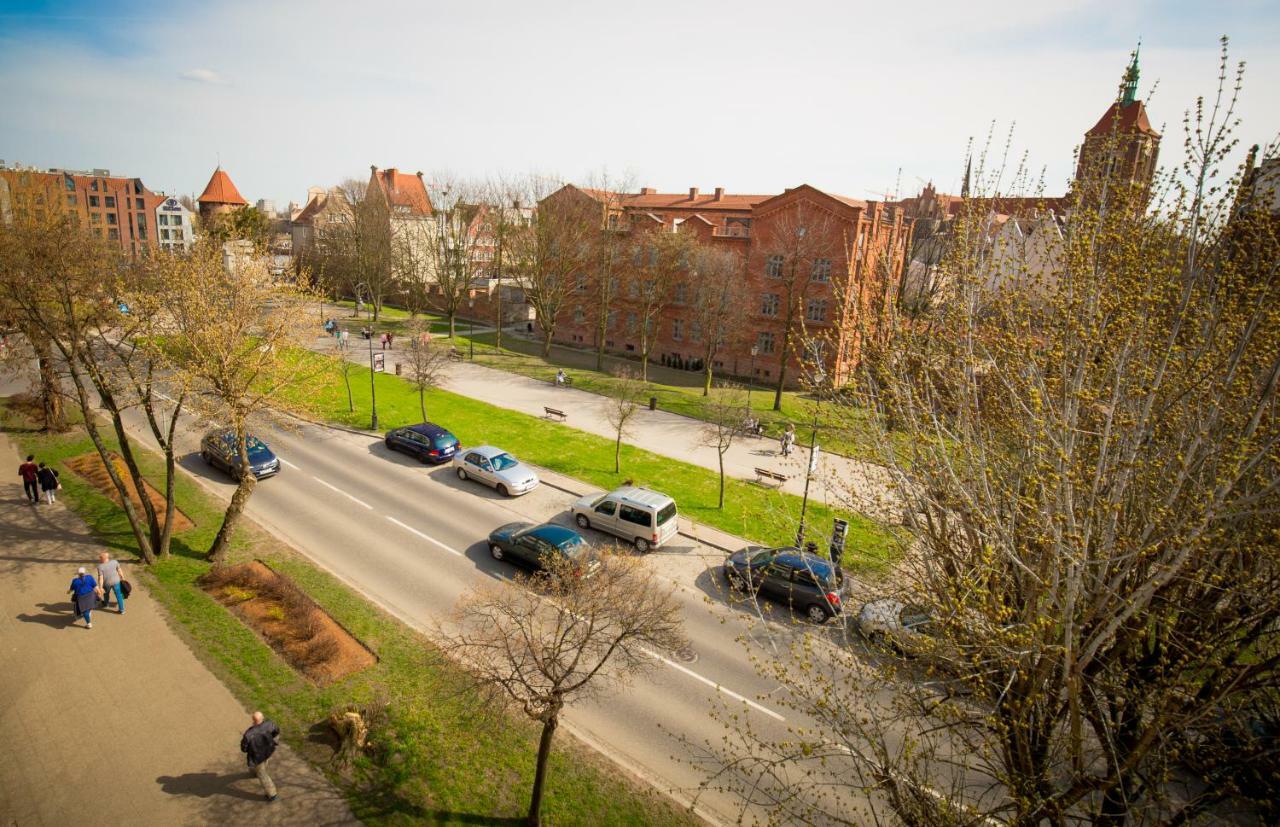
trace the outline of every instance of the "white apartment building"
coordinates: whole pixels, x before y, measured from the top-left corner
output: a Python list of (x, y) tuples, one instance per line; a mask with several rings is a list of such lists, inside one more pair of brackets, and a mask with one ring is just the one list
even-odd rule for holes
[(195, 242), (192, 218), (193, 214), (174, 197), (166, 197), (156, 209), (157, 240), (160, 249), (171, 252), (188, 252)]

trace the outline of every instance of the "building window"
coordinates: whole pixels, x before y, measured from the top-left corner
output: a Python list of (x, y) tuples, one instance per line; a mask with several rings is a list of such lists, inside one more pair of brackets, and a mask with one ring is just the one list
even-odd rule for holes
[(91, 187), (92, 191), (97, 192), (99, 191), (99, 184), (97, 179), (94, 179), (91, 183)]
[(108, 238), (112, 240), (119, 240), (119, 233), (117, 228), (112, 227), (108, 229)]
[(687, 300), (687, 285), (682, 282), (676, 285), (673, 300), (675, 304), (685, 304)]
[(827, 282), (830, 280), (831, 272), (831, 260), (826, 258), (815, 259), (812, 266), (811, 276), (814, 281)]
[(117, 225), (117, 215), (114, 213), (108, 213), (106, 217), (108, 225)]
[(628, 297), (632, 299), (637, 299), (639, 296), (639, 289), (638, 285), (634, 280), (628, 283)]
[(143, 198), (135, 198), (135, 205), (136, 209), (141, 210), (145, 209), (145, 204)]
[(105, 196), (105, 206), (108, 208), (116, 208), (116, 198), (113, 196)]
[(679, 319), (672, 320), (672, 339), (678, 341), (683, 339), (683, 320)]
[(68, 194), (66, 197), (66, 203), (68, 207), (73, 207), (77, 206), (77, 198), (75, 194)]
[[(89, 206), (92, 208), (96, 208), (100, 206), (99, 197), (90, 195), (89, 198)], [(95, 183), (95, 190), (96, 188), (96, 181)]]
[(628, 312), (626, 318), (626, 328), (628, 333), (635, 333), (638, 329), (638, 315), (634, 312)]
[(145, 226), (139, 226), (137, 232), (138, 238), (141, 240), (147, 240), (147, 230)]
[(581, 292), (587, 290), (587, 277), (585, 273), (579, 273), (576, 275), (575, 288), (576, 290)]
[(618, 310), (610, 310), (607, 316), (607, 328), (613, 328), (617, 326), (618, 316)]
[(693, 342), (702, 342), (702, 327), (700, 322), (696, 320), (691, 322), (690, 337)]
[(773, 278), (781, 278), (784, 258), (781, 254), (775, 254), (767, 257), (766, 262), (766, 276)]
[(180, 241), (184, 240), (184, 233), (182, 229), (174, 229), (172, 232), (172, 236), (174, 240)]
[(158, 217), (158, 224), (161, 226), (167, 226), (169, 223), (169, 216), (161, 213)]
[(757, 346), (761, 354), (772, 354), (774, 351), (774, 334), (771, 332), (762, 332), (758, 334), (757, 342)]
[(573, 313), (573, 319), (575, 324), (583, 324), (585, 321), (585, 313), (581, 307), (575, 307)]
[(170, 229), (161, 229), (160, 236), (161, 240), (166, 241), (170, 239)]
[(779, 294), (768, 293), (763, 295), (762, 299), (761, 312), (763, 316), (775, 317), (778, 315), (780, 304), (780, 298)]
[(140, 228), (145, 228), (147, 225), (146, 217), (145, 213), (139, 213), (137, 216), (137, 226)]
[(809, 299), (806, 306), (806, 320), (812, 322), (825, 322), (827, 317), (827, 303), (825, 299)]
[(90, 222), (96, 224), (101, 223), (101, 213), (90, 213)]

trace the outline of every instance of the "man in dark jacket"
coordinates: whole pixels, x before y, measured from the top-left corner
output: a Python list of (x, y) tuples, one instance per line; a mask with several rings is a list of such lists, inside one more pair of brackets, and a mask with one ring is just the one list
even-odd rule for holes
[(34, 455), (28, 455), (25, 463), (20, 464), (18, 472), (23, 481), (24, 491), (33, 506), (39, 503), (38, 479), (38, 467), (34, 460)]
[(279, 797), (274, 783), (268, 773), (267, 765), (277, 746), (276, 740), (280, 734), (279, 728), (259, 711), (255, 711), (252, 716), (252, 724), (243, 734), (240, 746), (241, 751), (246, 753), (248, 766), (256, 775), (262, 784), (268, 801), (276, 801)]

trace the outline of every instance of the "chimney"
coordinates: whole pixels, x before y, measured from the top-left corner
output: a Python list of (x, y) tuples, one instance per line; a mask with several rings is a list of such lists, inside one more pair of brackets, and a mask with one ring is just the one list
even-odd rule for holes
[(375, 173), (376, 174), (378, 169), (376, 166), (371, 164), (370, 169), (371, 169), (371, 173)]
[(723, 200), (724, 192), (724, 187), (716, 187), (714, 191), (714, 200), (718, 202)]
[(384, 173), (393, 181), (398, 172), (398, 168), (388, 168)]
[(699, 192), (698, 187), (691, 187), (689, 190), (689, 200), (692, 201), (697, 199)]
[(654, 195), (657, 191), (653, 188), (649, 187), (645, 187), (640, 189), (640, 195)]

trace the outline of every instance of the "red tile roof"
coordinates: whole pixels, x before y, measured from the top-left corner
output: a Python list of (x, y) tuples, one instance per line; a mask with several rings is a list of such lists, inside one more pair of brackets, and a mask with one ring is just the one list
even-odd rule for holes
[(406, 207), (415, 215), (432, 215), (433, 209), (425, 185), (420, 175), (403, 173), (394, 167), (379, 171), (375, 166), (372, 176), (386, 197), (392, 207)]
[(201, 196), (196, 200), (200, 203), (225, 204), (240, 206), (247, 206), (247, 201), (242, 197), (229, 177), (219, 166), (215, 171)]
[(643, 209), (686, 209), (698, 211), (717, 210), (748, 211), (755, 205), (773, 196), (767, 195), (739, 195), (723, 194), (718, 201), (712, 193), (701, 194), (691, 199), (688, 192), (675, 194), (648, 193), (624, 196), (620, 205), (626, 208)]
[(1151, 126), (1142, 101), (1135, 101), (1128, 105), (1123, 105), (1117, 100), (1106, 112), (1093, 128), (1088, 131), (1087, 135), (1108, 135), (1114, 130), (1120, 134), (1140, 133), (1160, 137), (1158, 133)]

